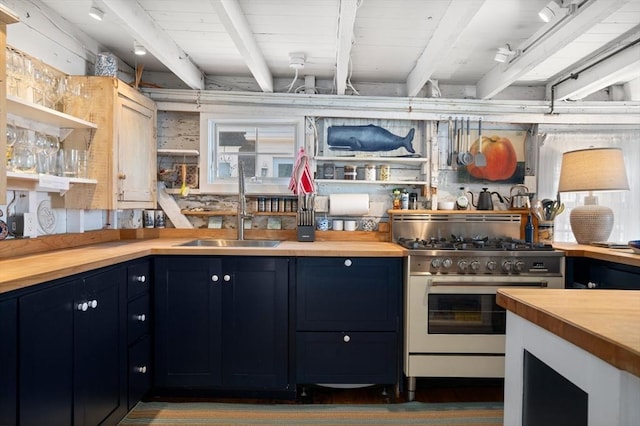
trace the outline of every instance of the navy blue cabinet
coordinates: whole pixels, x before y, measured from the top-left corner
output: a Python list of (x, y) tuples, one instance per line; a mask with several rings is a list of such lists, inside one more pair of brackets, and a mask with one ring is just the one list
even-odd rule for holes
[(566, 288), (610, 289), (631, 290), (640, 290), (640, 267), (582, 257), (568, 257), (566, 260)]
[(0, 302), (0, 425), (12, 425), (17, 424), (17, 392), (18, 388), (17, 383), (17, 345), (18, 341), (17, 330), (17, 299), (9, 299)]
[(128, 387), (127, 405), (129, 410), (152, 388), (151, 344), (152, 334), (152, 318), (150, 289), (152, 285), (151, 263), (148, 259), (140, 262), (133, 262), (126, 267), (127, 276), (127, 303), (126, 308), (127, 328), (126, 332), (127, 338), (127, 365)]
[(79, 281), (68, 281), (19, 298), (19, 425), (56, 425), (67, 426), (73, 424), (73, 353), (74, 287)]
[(289, 259), (276, 257), (180, 257), (155, 257), (154, 283), (155, 333), (155, 385), (161, 388), (218, 389), (286, 391), (291, 388), (289, 377), (289, 289), (292, 266)]
[(124, 273), (119, 268), (107, 268), (93, 273), (80, 275), (73, 279), (49, 283), (29, 289), (28, 294), (18, 297), (19, 315), (19, 371), (19, 425), (77, 425), (116, 424), (127, 412), (125, 397), (126, 381), (124, 339), (123, 291)]
[(402, 258), (364, 258), (318, 257), (314, 258), (299, 258), (297, 262), (296, 285), (296, 380), (298, 384), (322, 383), (343, 384), (395, 384), (399, 383), (401, 340), (401, 314)]

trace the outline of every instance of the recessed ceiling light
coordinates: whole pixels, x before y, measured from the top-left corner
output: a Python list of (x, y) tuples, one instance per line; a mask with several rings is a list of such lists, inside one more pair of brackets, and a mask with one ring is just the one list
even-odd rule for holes
[(89, 10), (89, 16), (99, 21), (101, 21), (102, 20), (104, 16), (104, 12), (96, 6), (93, 4)]

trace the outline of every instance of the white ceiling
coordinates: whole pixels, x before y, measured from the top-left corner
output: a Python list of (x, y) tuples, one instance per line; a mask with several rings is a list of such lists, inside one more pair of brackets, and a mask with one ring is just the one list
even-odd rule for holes
[[(550, 0), (168, 0), (93, 0), (105, 13), (103, 22), (93, 20), (87, 16), (92, 0), (39, 0), (45, 5), (131, 66), (144, 63), (144, 70), (174, 73), (186, 86), (196, 89), (205, 88), (207, 82), (223, 77), (252, 78), (258, 89), (267, 92), (287, 91), (296, 71), (290, 67), (290, 53), (304, 53), (305, 63), (291, 89), (303, 86), (305, 74), (328, 82), (332, 93), (354, 93), (366, 83), (395, 84), (402, 88), (398, 96), (418, 96), (429, 79), (440, 85), (473, 86), (476, 98), (497, 98), (505, 88), (516, 85), (546, 86), (548, 94), (554, 84), (554, 97), (577, 99), (610, 85), (640, 79), (640, 0), (565, 0), (565, 6), (575, 2), (572, 13), (545, 24), (536, 15)], [(521, 54), (502, 64), (493, 60), (496, 50), (508, 44), (514, 50), (521, 50)], [(133, 39), (145, 45), (150, 53), (142, 57), (133, 56)], [(581, 94), (578, 90), (588, 83), (590, 88)], [(575, 73), (577, 77), (555, 85)]]

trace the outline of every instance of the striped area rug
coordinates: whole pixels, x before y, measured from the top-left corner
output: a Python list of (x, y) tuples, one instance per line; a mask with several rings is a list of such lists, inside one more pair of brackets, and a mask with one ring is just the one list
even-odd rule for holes
[(365, 404), (361, 405), (349, 404), (272, 404), (212, 403), (197, 402), (192, 403), (140, 402), (126, 417), (120, 424), (125, 425), (305, 425), (456, 425), (478, 426), (502, 425), (503, 415), (503, 403), (424, 403), (415, 401), (395, 404)]

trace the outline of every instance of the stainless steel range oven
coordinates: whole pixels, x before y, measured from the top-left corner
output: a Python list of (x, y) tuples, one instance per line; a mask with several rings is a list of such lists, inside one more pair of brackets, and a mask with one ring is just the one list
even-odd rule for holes
[(497, 215), (467, 214), (394, 215), (392, 219), (392, 233), (395, 242), (410, 250), (405, 273), (405, 332), (404, 373), (408, 377), (409, 400), (414, 398), (416, 377), (504, 377), (505, 311), (495, 303), (497, 288), (514, 286), (540, 289), (564, 287), (564, 254), (548, 246), (525, 243), (518, 239), (520, 232), (520, 215), (506, 213)]

